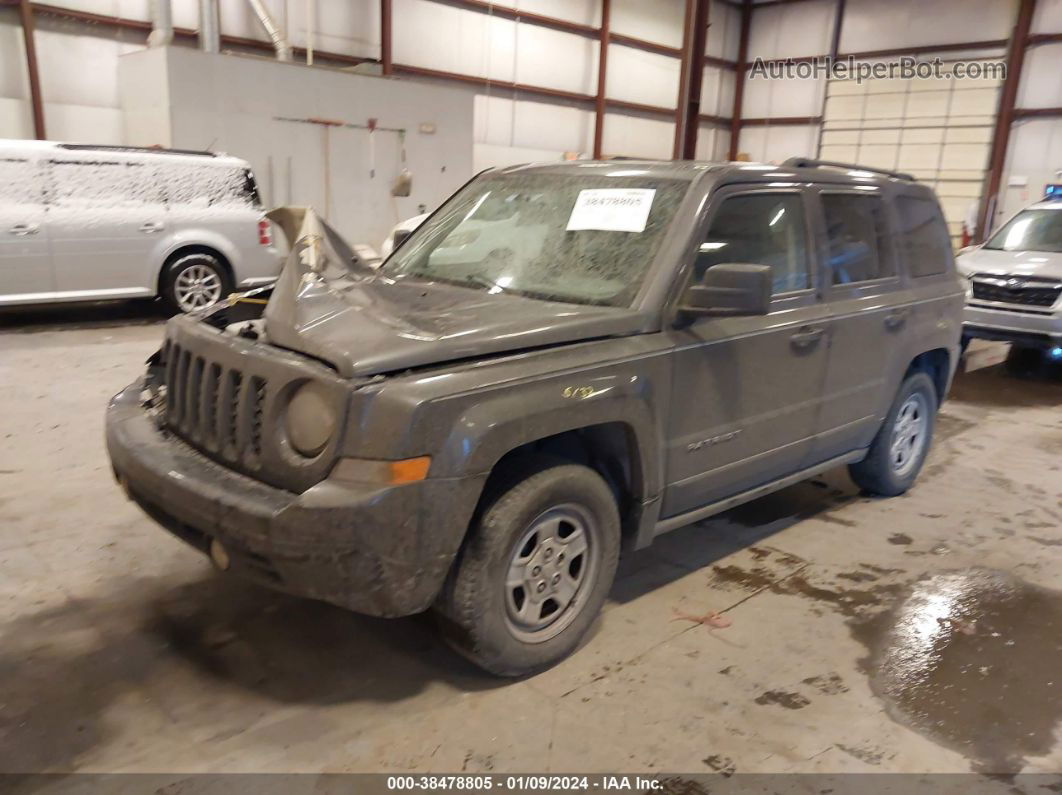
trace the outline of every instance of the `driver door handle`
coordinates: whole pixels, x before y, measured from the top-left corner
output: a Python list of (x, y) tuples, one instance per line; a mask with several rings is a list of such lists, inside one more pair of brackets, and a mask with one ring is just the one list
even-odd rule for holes
[(803, 326), (790, 336), (791, 344), (795, 349), (806, 349), (816, 344), (825, 335), (825, 327)]
[(147, 234), (151, 234), (163, 230), (163, 224), (149, 221), (144, 223), (139, 227), (139, 231)]
[(885, 327), (890, 330), (897, 330), (905, 324), (910, 311), (906, 309), (897, 309), (886, 314), (884, 320)]
[(16, 236), (24, 236), (37, 234), (39, 231), (39, 225), (35, 224), (29, 224), (19, 223), (10, 228), (10, 233)]

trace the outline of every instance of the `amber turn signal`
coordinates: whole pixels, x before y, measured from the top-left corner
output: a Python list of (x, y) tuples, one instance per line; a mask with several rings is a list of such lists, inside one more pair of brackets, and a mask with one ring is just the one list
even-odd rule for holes
[(333, 471), (333, 476), (339, 479), (357, 482), (394, 485), (418, 481), (426, 478), (431, 462), (430, 455), (412, 458), (392, 461), (344, 458), (337, 463)]

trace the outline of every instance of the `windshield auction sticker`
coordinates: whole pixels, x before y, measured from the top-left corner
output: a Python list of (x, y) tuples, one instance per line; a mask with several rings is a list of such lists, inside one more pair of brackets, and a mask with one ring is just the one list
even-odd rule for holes
[(566, 229), (570, 231), (590, 230), (630, 232), (640, 233), (644, 231), (655, 194), (655, 189), (611, 189), (581, 189), (573, 208)]

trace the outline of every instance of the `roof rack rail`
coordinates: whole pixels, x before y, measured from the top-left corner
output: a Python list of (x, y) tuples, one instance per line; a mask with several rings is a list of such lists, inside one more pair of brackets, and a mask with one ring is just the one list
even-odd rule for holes
[(782, 165), (797, 168), (805, 167), (809, 168), (826, 167), (870, 172), (884, 175), (894, 178), (912, 182), (917, 181), (913, 174), (855, 164), (841, 162), (800, 157), (792, 157), (784, 161)]
[(120, 145), (103, 145), (60, 143), (56, 147), (73, 151), (96, 151), (129, 152), (201, 156), (206, 157), (217, 157), (216, 153), (204, 150), (191, 150), (156, 147), (144, 147)]

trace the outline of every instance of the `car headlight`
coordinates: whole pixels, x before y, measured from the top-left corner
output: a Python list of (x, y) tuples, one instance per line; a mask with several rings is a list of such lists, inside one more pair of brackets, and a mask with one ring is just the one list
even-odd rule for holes
[(320, 453), (329, 442), (336, 430), (336, 415), (331, 400), (321, 387), (314, 383), (308, 383), (298, 389), (288, 405), (285, 420), (285, 427), (288, 441), (297, 452), (307, 457), (313, 457)]

